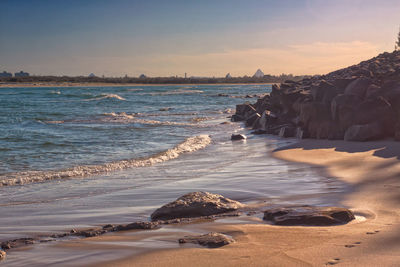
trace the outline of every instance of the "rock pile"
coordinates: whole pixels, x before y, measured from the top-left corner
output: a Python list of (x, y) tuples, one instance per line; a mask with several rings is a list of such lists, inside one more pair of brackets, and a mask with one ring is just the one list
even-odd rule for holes
[(273, 85), (271, 93), (259, 99), (253, 104), (248, 103), (237, 105), (236, 112), (232, 117), (231, 121), (244, 121), (246, 126), (267, 133), (287, 137), (309, 138), (356, 141), (365, 141), (389, 137), (400, 140), (400, 50), (392, 53), (383, 53), (376, 57), (347, 68), (335, 71), (323, 76), (314, 76), (297, 82), (287, 81), (279, 85)]

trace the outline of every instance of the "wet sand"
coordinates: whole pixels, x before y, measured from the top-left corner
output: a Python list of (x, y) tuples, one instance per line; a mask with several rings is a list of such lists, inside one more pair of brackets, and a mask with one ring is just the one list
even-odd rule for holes
[[(339, 141), (306, 140), (274, 152), (275, 157), (286, 160), (311, 164), (325, 167), (328, 174), (332, 175), (352, 185), (353, 190), (340, 200), (340, 204), (350, 208), (359, 216), (357, 220), (345, 225), (330, 227), (283, 227), (264, 224), (227, 224), (211, 223), (198, 225), (198, 229), (205, 231), (216, 231), (226, 233), (236, 238), (236, 243), (217, 249), (196, 248), (184, 246), (178, 249), (162, 249), (129, 256), (123, 259), (103, 262), (102, 266), (246, 266), (318, 266), (339, 264), (343, 266), (397, 266), (400, 261), (400, 166), (399, 162), (400, 154), (400, 143), (383, 141), (364, 143), (358, 143)], [(100, 236), (98, 240), (105, 238)]]

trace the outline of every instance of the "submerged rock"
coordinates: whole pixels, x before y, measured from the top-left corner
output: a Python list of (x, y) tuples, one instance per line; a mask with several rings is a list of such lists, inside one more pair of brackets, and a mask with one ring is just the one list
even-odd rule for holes
[(302, 206), (300, 207), (277, 208), (266, 210), (264, 213), (264, 219), (272, 222), (277, 225), (295, 226), (297, 225), (320, 226), (325, 226), (341, 224), (347, 223), (355, 218), (353, 213), (349, 210), (344, 208), (336, 207), (320, 207)]
[(232, 134), (231, 139), (232, 140), (243, 140), (247, 138), (245, 135), (241, 134)]
[(211, 248), (216, 248), (224, 246), (234, 242), (235, 241), (231, 238), (223, 234), (219, 233), (212, 232), (207, 234), (195, 236), (185, 236), (185, 237), (178, 240), (180, 244), (187, 243), (192, 243), (197, 244)]
[(228, 198), (223, 197), (222, 195), (205, 192), (193, 192), (185, 195), (172, 202), (169, 203), (156, 210), (151, 216), (152, 221), (161, 220), (167, 220), (179, 218), (186, 218), (206, 216), (224, 213), (238, 210), (240, 208), (244, 207), (245, 205), (237, 201), (232, 200)]

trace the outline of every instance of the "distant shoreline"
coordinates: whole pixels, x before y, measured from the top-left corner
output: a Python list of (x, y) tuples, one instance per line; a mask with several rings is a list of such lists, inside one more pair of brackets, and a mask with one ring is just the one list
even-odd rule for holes
[(32, 87), (88, 87), (92, 86), (103, 87), (110, 87), (133, 86), (179, 86), (202, 85), (258, 85), (263, 84), (267, 85), (274, 84), (278, 83), (263, 83), (265, 82), (257, 83), (188, 83), (176, 84), (162, 83), (158, 84), (124, 83), (103, 83), (91, 82), (85, 83), (63, 82), (59, 83), (45, 82), (29, 82), (25, 83), (21, 82), (7, 83), (0, 83), (0, 88), (9, 88)]

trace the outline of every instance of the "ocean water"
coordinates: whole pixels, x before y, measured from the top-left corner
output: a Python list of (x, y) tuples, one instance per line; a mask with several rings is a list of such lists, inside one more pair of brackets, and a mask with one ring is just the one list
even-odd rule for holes
[[(87, 87), (33, 88), (0, 88), (0, 241), (39, 234), (61, 232), (71, 229), (113, 223), (127, 223), (137, 220), (148, 220), (151, 212), (160, 206), (188, 192), (202, 190), (220, 194), (247, 203), (284, 204), (307, 204), (328, 205), (333, 203), (327, 196), (345, 191), (345, 186), (336, 180), (322, 175), (317, 168), (278, 160), (270, 156), (271, 150), (296, 141), (267, 135), (250, 137), (245, 141), (232, 142), (229, 137), (233, 132), (250, 134), (241, 123), (229, 123), (229, 117), (234, 111), (236, 104), (255, 99), (245, 99), (246, 95), (270, 93), (271, 85), (182, 85), (175, 86)], [(25, 257), (23, 253), (15, 259), (10, 251), (9, 264)]]

